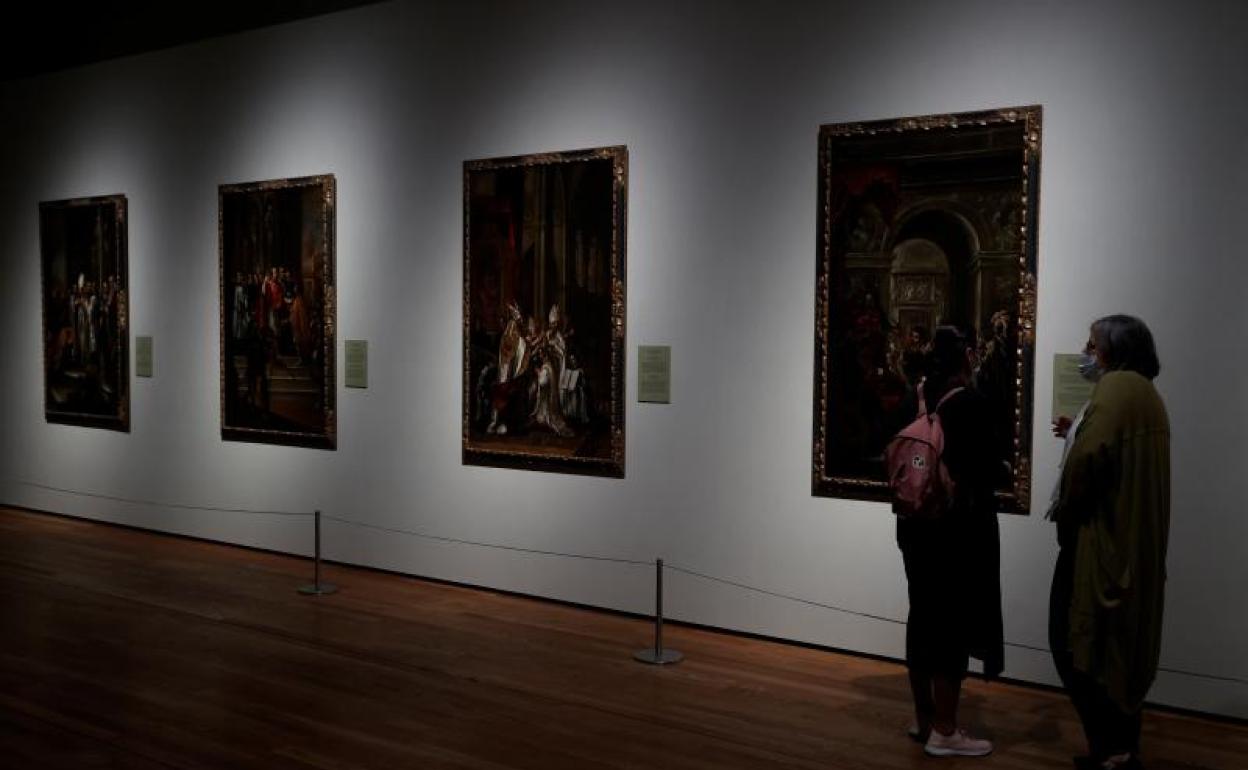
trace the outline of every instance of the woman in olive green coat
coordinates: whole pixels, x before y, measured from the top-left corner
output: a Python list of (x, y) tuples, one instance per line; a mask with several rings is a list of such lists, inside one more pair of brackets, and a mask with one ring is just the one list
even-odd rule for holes
[(1165, 407), (1152, 382), (1160, 369), (1151, 332), (1140, 319), (1121, 315), (1104, 317), (1093, 324), (1085, 353), (1089, 369), (1098, 380), (1063, 467), (1059, 500), (1053, 511), (1060, 547), (1050, 601), (1050, 642), (1057, 668), (1082, 721), (1089, 745), (1090, 757), (1076, 759), (1076, 766), (1091, 768), (1138, 768), (1141, 705), (1157, 671), (1160, 648), (1170, 505), (1169, 466), (1169, 424)]

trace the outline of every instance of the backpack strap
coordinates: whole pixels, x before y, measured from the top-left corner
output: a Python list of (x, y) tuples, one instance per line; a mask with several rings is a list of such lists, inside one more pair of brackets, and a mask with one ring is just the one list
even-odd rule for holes
[[(923, 389), (926, 380), (921, 380), (916, 389), (917, 393), (918, 409), (917, 417), (927, 417), (928, 415)], [(940, 400), (933, 411), (935, 413), (952, 397), (966, 388), (961, 386), (952, 389), (945, 394)]]
[(938, 412), (941, 407), (952, 397), (965, 389), (965, 387), (957, 387), (949, 391), (942, 397), (933, 411)]

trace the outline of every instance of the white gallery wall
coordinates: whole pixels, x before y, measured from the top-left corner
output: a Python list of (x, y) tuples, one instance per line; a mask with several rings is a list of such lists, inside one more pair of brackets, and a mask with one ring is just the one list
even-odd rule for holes
[[(1048, 585), (1056, 550), (1053, 528), (1043, 517), (1060, 449), (1048, 432), (1053, 353), (1079, 351), (1090, 320), (1113, 311), (1142, 315), (1156, 333), (1173, 430), (1173, 510), (1163, 667), (1247, 680), (1248, 468), (1242, 449), (1248, 426), (1248, 265), (1239, 228), (1248, 207), (1244, 140), (1248, 117), (1248, 52), (1241, 40), (1248, 9), (1228, 3), (985, 2), (663, 3), (396, 2), (0, 85), (0, 362), (0, 502), (283, 551), (309, 553), (312, 530), (307, 520), (194, 510), (75, 496), (32, 483), (123, 498), (222, 508), (314, 510), (380, 527), (537, 549), (675, 563), (688, 569), (865, 613), (903, 619), (908, 605), (892, 515), (885, 505), (810, 496), (817, 140), (819, 124), (1031, 104), (1043, 104), (1033, 515), (1001, 517), (1006, 639), (1045, 648)], [(626, 477), (621, 481), (461, 465), (463, 160), (616, 144), (629, 146)], [(325, 173), (338, 178), (338, 451), (223, 442), (219, 433), (217, 185)], [(45, 423), (42, 398), (38, 201), (113, 193), (128, 195), (132, 334), (154, 337), (154, 378), (133, 378), (130, 434)], [(442, 543), (327, 521), (324, 548), (331, 559), (640, 613), (652, 609), (652, 568)], [(903, 655), (903, 627), (674, 574), (668, 577), (667, 614), (677, 619), (888, 656)], [(1248, 718), (1248, 685), (1163, 671), (1150, 695), (1154, 702)], [(672, 346), (672, 404), (636, 403), (636, 345)], [(343, 389), (341, 339), (369, 340), (369, 389)], [(1056, 683), (1047, 653), (1008, 647), (1006, 676)], [(642, 627), (621, 654), (646, 642)]]

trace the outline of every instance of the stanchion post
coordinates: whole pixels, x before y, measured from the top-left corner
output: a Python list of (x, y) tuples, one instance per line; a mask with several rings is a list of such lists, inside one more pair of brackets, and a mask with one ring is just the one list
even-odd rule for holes
[(663, 626), (663, 561), (660, 557), (656, 562), (656, 592), (655, 615), (655, 639), (653, 648), (642, 650), (634, 654), (635, 660), (652, 665), (666, 665), (678, 663), (684, 658), (683, 654), (675, 650), (664, 649), (662, 636)]
[(301, 586), (297, 591), (302, 594), (315, 596), (332, 594), (338, 591), (337, 586), (329, 583), (322, 583), (321, 578), (321, 511), (317, 509), (314, 513), (314, 582), (310, 585)]

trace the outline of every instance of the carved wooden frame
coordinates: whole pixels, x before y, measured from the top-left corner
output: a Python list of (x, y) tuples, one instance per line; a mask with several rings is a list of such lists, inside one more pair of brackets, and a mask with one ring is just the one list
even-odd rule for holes
[[(226, 440), (299, 446), (332, 450), (336, 448), (336, 270), (336, 181), (333, 174), (244, 183), (219, 185), (218, 194), (218, 261), (220, 417), (222, 439)], [(323, 217), (320, 223), (319, 238), (324, 257), (320, 278), (324, 288), (324, 302), (322, 324), (323, 367), (322, 396), (324, 407), (323, 428), (319, 431), (291, 431), (227, 425), (226, 396), (226, 338), (229, 314), (226, 290), (224, 198), (228, 195), (316, 186), (322, 187)]]
[[(463, 325), (462, 460), (464, 464), (623, 478), (625, 470), (625, 431), (624, 426), (626, 315), (626, 268), (628, 152), (624, 145), (465, 161), (463, 171), (464, 188)], [(612, 165), (612, 197), (610, 265), (611, 304), (610, 381), (609, 387), (610, 457), (562, 457), (536, 452), (487, 448), (473, 445), (471, 438), (472, 399), (471, 344), (471, 224), (470, 219), (471, 175), (478, 172), (510, 168), (575, 163), (592, 160), (609, 160)]]
[(1022, 165), (1022, 212), (1018, 255), (1017, 324), (1017, 346), (1013, 353), (1016, 377), (1010, 489), (997, 492), (999, 510), (1026, 514), (1030, 510), (1031, 482), (1031, 427), (1033, 410), (1036, 303), (1037, 236), (1042, 108), (1036, 105), (995, 110), (827, 125), (819, 128), (818, 245), (816, 276), (815, 345), (812, 462), (812, 495), (870, 500), (888, 500), (888, 487), (883, 479), (826, 474), (828, 446), (833, 437), (827, 436), (829, 383), (837, 373), (830, 371), (830, 327), (832, 263), (830, 177), (832, 169), (830, 147), (839, 137), (860, 137), (1001, 124), (1017, 124), (1023, 138)]
[[(43, 334), (44, 369), (44, 385), (43, 392), (46, 422), (108, 429), (126, 432), (130, 431), (129, 344), (128, 220), (127, 197), (121, 194), (43, 202), (39, 203), (41, 247), (40, 272), (41, 300), (41, 326)], [(112, 246), (116, 253), (117, 271), (121, 285), (118, 295), (117, 328), (112, 331), (120, 343), (117, 365), (117, 380), (119, 389), (117, 414), (105, 415), (57, 410), (51, 407), (48, 400), (48, 381), (50, 357), (48, 349), (49, 339), (47, 308), (49, 286), (47, 282), (49, 256), (44, 242), (44, 212), (59, 208), (75, 208), (112, 205), (115, 225), (115, 238)]]

